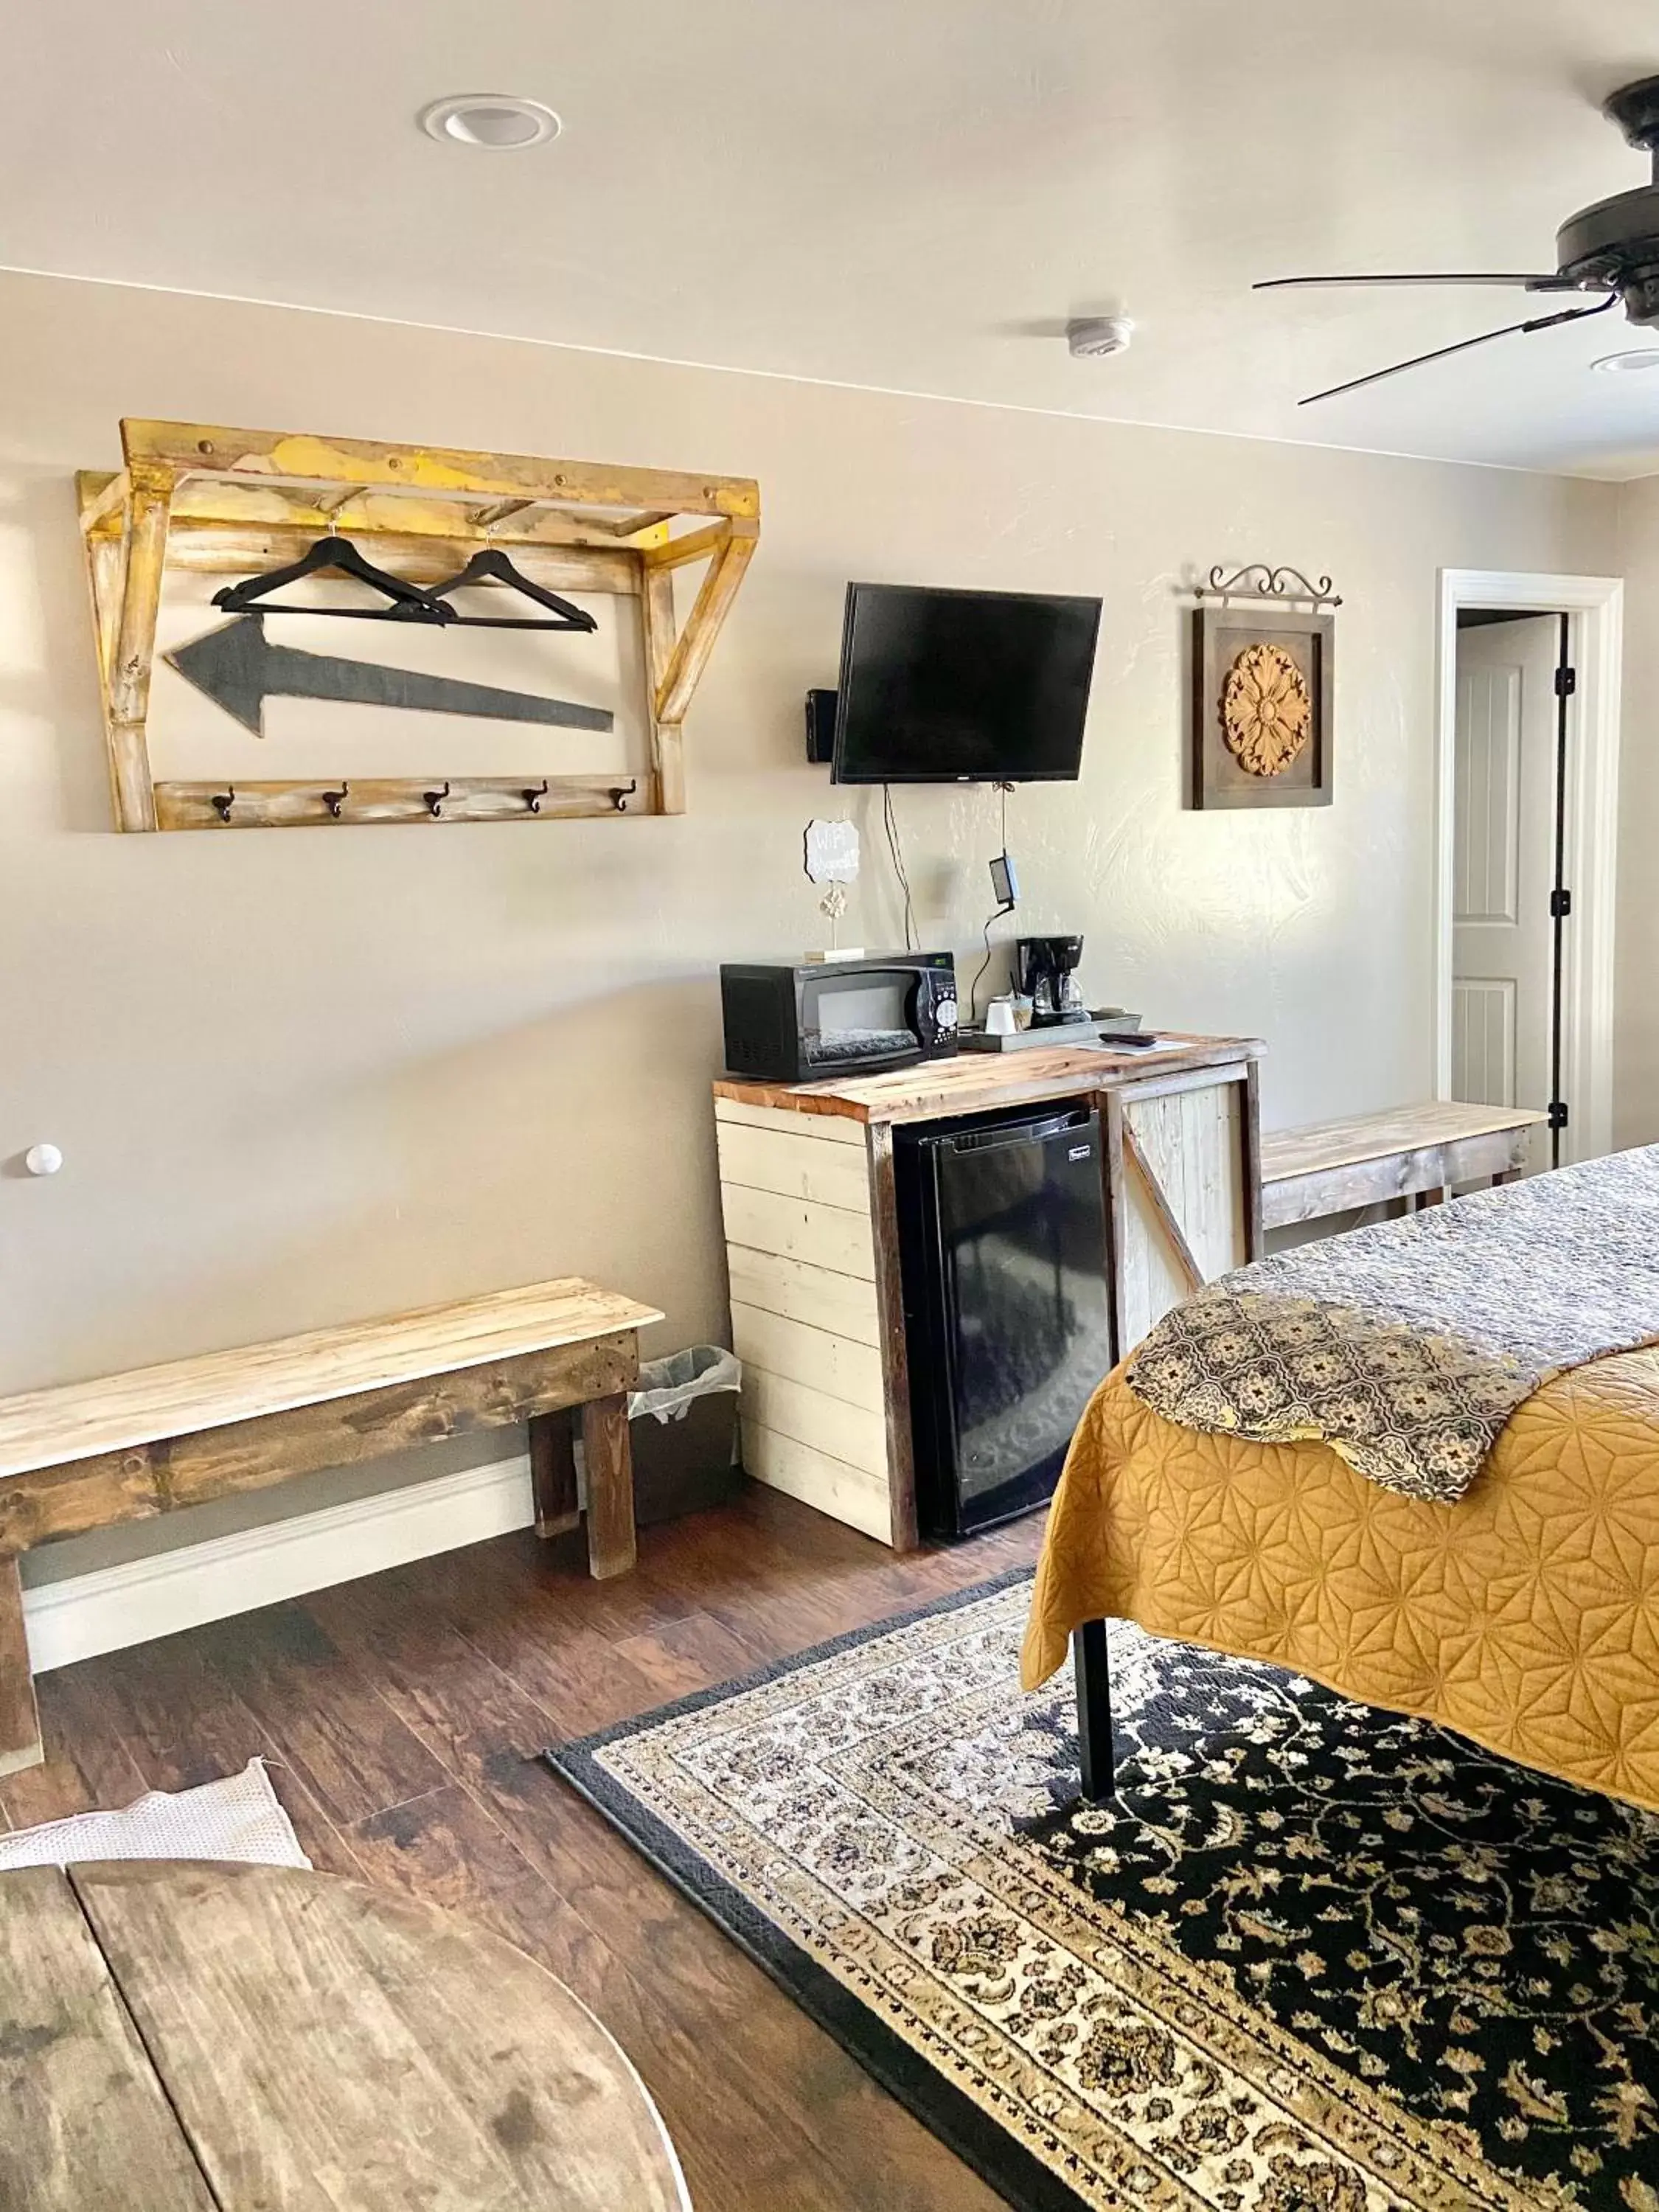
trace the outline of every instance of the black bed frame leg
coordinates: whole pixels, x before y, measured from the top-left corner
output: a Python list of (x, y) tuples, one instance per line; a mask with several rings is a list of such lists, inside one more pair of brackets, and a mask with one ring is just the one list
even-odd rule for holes
[(1086, 1802), (1098, 1802), (1114, 1794), (1115, 1783), (1112, 1735), (1107, 1628), (1103, 1619), (1082, 1623), (1073, 1637), (1081, 1766), (1082, 1796)]

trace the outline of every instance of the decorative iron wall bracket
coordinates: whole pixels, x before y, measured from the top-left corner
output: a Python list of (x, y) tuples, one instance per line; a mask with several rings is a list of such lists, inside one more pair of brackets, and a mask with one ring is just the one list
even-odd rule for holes
[[(453, 781), (456, 801), (434, 815), (404, 795), (426, 785), (356, 782), (334, 806), (316, 781), (243, 783), (232, 806), (217, 805), (225, 787), (155, 783), (147, 741), (150, 682), (163, 573), (176, 569), (238, 577), (300, 553), (321, 532), (369, 540), (375, 559), (422, 586), (445, 580), (483, 549), (497, 545), (545, 589), (611, 592), (639, 603), (652, 763), (643, 801), (626, 813), (680, 813), (686, 808), (682, 723), (759, 538), (759, 489), (751, 479), (160, 422), (123, 420), (121, 471), (80, 471), (76, 483), (90, 585), (116, 817), (121, 830), (295, 825), (331, 821), (548, 819), (622, 811), (617, 776), (553, 777), (553, 790), (535, 810), (525, 804), (526, 776)], [(708, 565), (683, 624), (675, 619), (674, 570), (702, 561)]]
[(1254, 601), (1266, 600), (1310, 605), (1316, 610), (1322, 606), (1340, 607), (1343, 600), (1334, 590), (1332, 577), (1322, 575), (1316, 585), (1294, 567), (1251, 563), (1237, 569), (1230, 576), (1224, 575), (1223, 563), (1212, 568), (1206, 582), (1194, 586), (1195, 598), (1243, 598)]

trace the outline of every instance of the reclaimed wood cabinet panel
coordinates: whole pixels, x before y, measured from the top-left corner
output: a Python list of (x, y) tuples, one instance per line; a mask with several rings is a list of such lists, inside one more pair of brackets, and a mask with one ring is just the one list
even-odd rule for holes
[(727, 1256), (732, 1303), (782, 1317), (872, 1349), (880, 1345), (880, 1323), (873, 1279), (848, 1275), (806, 1261), (733, 1244), (728, 1230)]
[(892, 1476), (887, 1433), (888, 1389), (877, 1280), (875, 1208), (864, 1124), (716, 1099), (716, 1126), (734, 1346), (745, 1368), (740, 1415), (745, 1472), (887, 1543), (893, 1540)]
[(863, 1212), (868, 1211), (867, 1182), (862, 1150), (791, 1129), (770, 1130), (742, 1124), (717, 1124), (719, 1168), (721, 1183)]
[(727, 1242), (872, 1282), (876, 1274), (872, 1231), (870, 1213), (723, 1182), (721, 1193)]
[(742, 1422), (743, 1467), (751, 1477), (787, 1494), (892, 1547), (890, 1497), (887, 1479), (872, 1476), (795, 1438), (782, 1437), (747, 1416)]
[(1206, 1071), (1203, 1083), (1179, 1088), (1125, 1086), (1108, 1100), (1108, 1156), (1112, 1189), (1115, 1296), (1118, 1357), (1127, 1356), (1163, 1315), (1206, 1282), (1246, 1263), (1254, 1254), (1246, 1124), (1249, 1115), (1249, 1080), (1242, 1069)]
[(878, 1346), (739, 1301), (734, 1287), (732, 1303), (733, 1349), (744, 1364), (798, 1383), (809, 1384), (839, 1400), (880, 1413), (884, 1405), (883, 1364)]

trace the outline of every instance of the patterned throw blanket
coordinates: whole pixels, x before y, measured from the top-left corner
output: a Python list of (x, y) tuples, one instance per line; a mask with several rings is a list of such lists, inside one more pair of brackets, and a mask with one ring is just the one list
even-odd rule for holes
[(1137, 1396), (1166, 1419), (1186, 1427), (1269, 1442), (1322, 1439), (1363, 1474), (1407, 1496), (1451, 1503), (1468, 1491), (1510, 1413), (1556, 1373), (1659, 1340), (1659, 1145), (1614, 1155), (1274, 1255), (1217, 1280), (1159, 1321), (1128, 1364), (1126, 1380)]

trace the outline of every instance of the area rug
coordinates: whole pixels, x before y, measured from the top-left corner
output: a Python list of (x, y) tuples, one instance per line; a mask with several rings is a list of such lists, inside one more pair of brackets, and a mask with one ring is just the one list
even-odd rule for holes
[(179, 1792), (150, 1791), (123, 1809), (88, 1813), (0, 1836), (0, 1872), (31, 1866), (64, 1865), (94, 1860), (178, 1858), (269, 1864), (303, 1869), (311, 1867), (260, 1759), (256, 1758), (240, 1773)]
[(1023, 1572), (547, 1753), (548, 1759), (902, 2100), (1022, 2212), (1133, 2207), (1142, 2212), (1659, 2211), (1659, 1818), (1510, 1765), (1430, 1725), (1352, 1704), (1303, 1679), (1112, 1626), (1121, 1789), (1113, 1802), (1081, 1807), (1070, 1692), (1021, 1696), (1016, 1662), (1030, 1586)]

